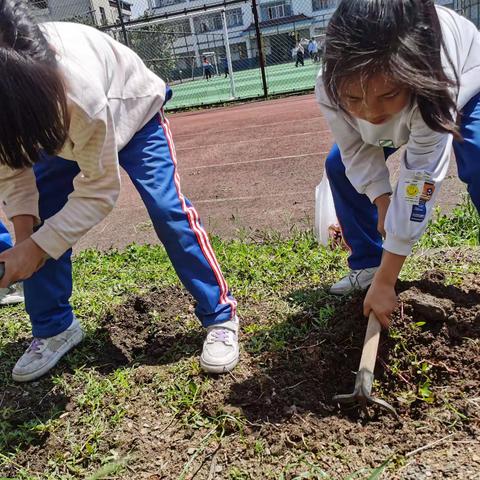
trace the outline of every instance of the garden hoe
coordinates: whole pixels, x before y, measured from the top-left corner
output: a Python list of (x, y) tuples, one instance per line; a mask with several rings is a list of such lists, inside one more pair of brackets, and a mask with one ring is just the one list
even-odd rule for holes
[(357, 372), (354, 391), (350, 394), (335, 395), (332, 400), (340, 404), (359, 405), (365, 411), (368, 404), (372, 404), (377, 405), (397, 416), (395, 409), (385, 401), (371, 396), (372, 385), (374, 378), (374, 371), (381, 329), (381, 326), (373, 312), (371, 312), (369, 318), (358, 372)]

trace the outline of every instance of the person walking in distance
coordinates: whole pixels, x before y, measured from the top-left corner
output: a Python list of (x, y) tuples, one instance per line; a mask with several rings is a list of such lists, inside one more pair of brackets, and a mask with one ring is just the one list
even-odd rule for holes
[(318, 44), (316, 40), (312, 37), (310, 40), (307, 48), (309, 55), (313, 62), (318, 62)]
[(213, 67), (207, 57), (203, 57), (202, 65), (203, 65), (204, 76), (207, 81), (209, 81), (212, 77)]
[(303, 67), (304, 65), (304, 48), (300, 42), (299, 42), (296, 48), (296, 61), (295, 65), (297, 68), (300, 63)]

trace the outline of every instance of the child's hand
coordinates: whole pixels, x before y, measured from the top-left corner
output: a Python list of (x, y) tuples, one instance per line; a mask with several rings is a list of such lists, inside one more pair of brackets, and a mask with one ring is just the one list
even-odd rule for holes
[(375, 199), (374, 202), (377, 208), (378, 218), (377, 229), (384, 239), (386, 234), (384, 227), (385, 220), (389, 205), (390, 205), (390, 198), (389, 194), (383, 194)]
[(32, 239), (28, 238), (18, 244), (14, 247), (7, 250), (0, 254), (0, 262), (5, 263), (5, 274), (0, 283), (0, 288), (5, 288), (18, 281), (30, 278), (37, 270), (43, 266), (47, 258), (46, 254)]
[(389, 328), (390, 324), (391, 324), (390, 317), (397, 305), (397, 296), (393, 285), (381, 281), (377, 281), (376, 281), (375, 277), (368, 291), (364, 301), (364, 314), (367, 318), (372, 310), (373, 310), (378, 320), (384, 328)]
[(397, 305), (397, 296), (395, 290), (395, 285), (406, 258), (405, 256), (394, 254), (384, 250), (380, 267), (376, 273), (364, 301), (364, 314), (367, 318), (372, 310), (373, 310), (382, 326), (387, 329), (390, 325), (390, 317)]

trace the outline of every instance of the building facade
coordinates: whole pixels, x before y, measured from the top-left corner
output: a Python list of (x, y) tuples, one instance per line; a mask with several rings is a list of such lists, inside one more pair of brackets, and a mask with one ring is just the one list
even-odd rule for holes
[[(223, 29), (222, 8), (213, 7), (222, 3), (218, 0), (136, 0), (146, 8), (140, 15), (154, 16), (175, 14), (175, 18), (162, 20), (157, 27), (147, 26), (142, 30), (131, 30), (139, 33), (130, 40), (144, 36), (141, 46), (141, 55), (149, 65), (163, 64), (165, 54), (169, 59), (173, 58), (174, 67), (167, 77), (173, 80), (194, 77), (201, 68), (203, 55), (208, 55), (220, 70), (226, 56), (226, 49)], [(262, 45), (267, 65), (284, 63), (292, 60), (292, 53), (300, 41), (306, 48), (309, 38), (315, 38), (321, 47), (327, 24), (338, 4), (338, 0), (257, 0), (260, 31), (262, 35)], [(132, 2), (125, 0), (29, 0), (32, 9), (41, 19), (76, 21), (96, 26), (114, 25), (119, 23), (118, 1), (121, 8), (123, 20), (127, 23), (132, 17)], [(252, 10), (250, 1), (227, 6), (225, 11), (230, 49), (234, 70), (248, 69), (258, 65), (258, 45)], [(478, 25), (480, 24), (480, 0), (438, 0), (436, 3), (455, 9)], [(193, 9), (207, 8), (211, 8), (199, 14), (187, 13)], [(155, 28), (163, 34), (157, 35)]]
[[(329, 19), (337, 6), (338, 0), (259, 0), (259, 18), (264, 50), (268, 64), (285, 62), (291, 59), (291, 51), (298, 41), (308, 42), (309, 38), (322, 36)], [(171, 31), (174, 37), (173, 46), (179, 67), (188, 70), (192, 63), (192, 58), (199, 65), (203, 54), (213, 52), (220, 59), (225, 57), (222, 14), (220, 9), (203, 14), (180, 17), (165, 24)], [(226, 19), (232, 60), (237, 68), (250, 68), (252, 61), (258, 59), (258, 49), (251, 3), (240, 3), (226, 7)], [(153, 15), (166, 14), (185, 9), (187, 10), (200, 6), (218, 3), (217, 0), (154, 0)]]
[[(117, 0), (32, 0), (28, 2), (33, 12), (42, 20), (65, 21), (73, 21), (96, 26), (108, 25), (118, 23), (120, 15), (117, 4)], [(130, 21), (132, 14), (132, 5), (129, 1), (123, 0), (119, 0), (123, 18), (125, 22)]]
[[(300, 41), (305, 45), (310, 37), (316, 38), (320, 45), (327, 25), (338, 4), (338, 0), (258, 0), (260, 28), (267, 64), (281, 63), (291, 60), (292, 50)], [(218, 10), (199, 15), (179, 17), (165, 24), (172, 32), (172, 46), (180, 70), (188, 70), (194, 61), (199, 66), (203, 54), (214, 52), (217, 58), (225, 58), (225, 51), (221, 12)], [(253, 16), (250, 2), (228, 6), (226, 12), (229, 40), (232, 58), (237, 69), (249, 68), (258, 57), (258, 50)], [(155, 15), (161, 15), (219, 3), (218, 0), (149, 0), (149, 12)], [(436, 3), (455, 9), (478, 25), (480, 21), (480, 0), (438, 0)]]

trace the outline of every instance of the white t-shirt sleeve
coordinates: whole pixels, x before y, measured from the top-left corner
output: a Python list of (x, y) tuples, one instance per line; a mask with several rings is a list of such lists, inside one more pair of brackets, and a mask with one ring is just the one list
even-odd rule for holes
[(433, 131), (425, 123), (417, 106), (413, 111), (411, 118), (410, 137), (401, 164), (399, 180), (392, 197), (392, 201), (388, 210), (385, 223), (386, 237), (383, 246), (385, 250), (395, 254), (406, 256), (410, 254), (414, 244), (420, 237), (424, 233), (441, 185), (448, 170), (453, 139), (452, 135)]
[(335, 140), (340, 150), (347, 177), (355, 189), (361, 194), (366, 194), (372, 203), (378, 197), (383, 194), (390, 194), (392, 190), (390, 183), (389, 172), (386, 165), (384, 152), (382, 147), (366, 144), (362, 139), (360, 134), (346, 118), (342, 111), (332, 105), (326, 94), (320, 76), (317, 81), (316, 92), (317, 99), (331, 129)]
[(57, 259), (93, 227), (106, 217), (114, 207), (120, 191), (120, 175), (114, 125), (109, 107), (105, 106), (92, 120), (81, 109), (75, 109), (71, 122), (70, 138), (73, 143), (73, 154), (81, 172), (75, 177), (73, 184), (74, 188), (65, 205), (57, 214), (46, 220), (44, 224), (37, 232), (33, 234), (32, 239), (51, 257)]

